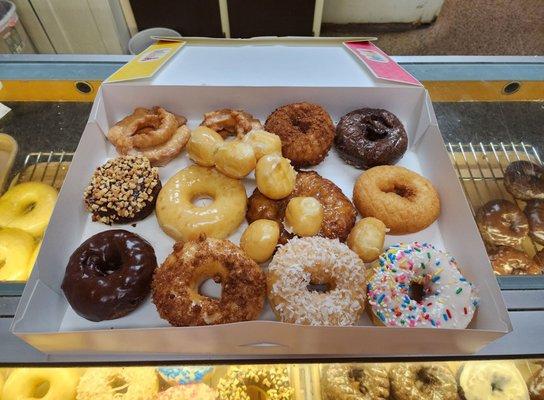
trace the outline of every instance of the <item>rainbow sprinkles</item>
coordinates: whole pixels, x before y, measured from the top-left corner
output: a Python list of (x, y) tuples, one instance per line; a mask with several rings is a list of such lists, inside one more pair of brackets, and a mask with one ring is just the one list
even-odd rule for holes
[[(415, 242), (411, 244), (400, 244), (391, 246), (381, 255), (367, 284), (367, 292), (370, 311), (381, 325), (397, 327), (466, 328), (472, 319), (478, 306), (478, 298), (472, 284), (463, 277), (454, 258), (426, 243)], [(412, 288), (417, 285), (422, 289), (422, 293), (411, 296)]]

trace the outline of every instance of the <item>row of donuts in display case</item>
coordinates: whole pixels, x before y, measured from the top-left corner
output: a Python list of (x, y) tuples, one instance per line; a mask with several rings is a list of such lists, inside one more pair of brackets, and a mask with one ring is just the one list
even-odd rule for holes
[(487, 360), (475, 361), (373, 363), (228, 365), (168, 366), (107, 366), (72, 368), (53, 367), (29, 368), (0, 368), (0, 398), (7, 400), (26, 398), (42, 398), (60, 400), (121, 399), (130, 400), (381, 400), (479, 400), (485, 399), (524, 400), (544, 400), (544, 362), (540, 360)]
[[(150, 86), (143, 84), (105, 84), (99, 93), (57, 202), (38, 262), (38, 270), (27, 286), (12, 327), (13, 332), (45, 352), (90, 350), (84, 343), (92, 341), (91, 352), (162, 352), (212, 354), (377, 354), (387, 348), (388, 354), (471, 353), (511, 330), (509, 319), (475, 223), (444, 146), (427, 93), (421, 87), (297, 88)], [(58, 307), (43, 309), (42, 304), (57, 303)], [(426, 329), (425, 340), (416, 330)], [(365, 346), (368, 341), (385, 346)], [(399, 334), (412, 345), (406, 347)]]

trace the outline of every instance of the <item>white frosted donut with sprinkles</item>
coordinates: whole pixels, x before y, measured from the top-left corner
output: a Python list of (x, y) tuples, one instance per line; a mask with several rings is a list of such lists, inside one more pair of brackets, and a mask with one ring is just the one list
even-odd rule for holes
[(471, 283), (466, 280), (459, 270), (457, 262), (452, 256), (436, 249), (431, 244), (414, 242), (415, 243), (393, 245), (382, 254), (374, 265), (374, 269), (367, 278), (368, 311), (375, 325), (402, 327), (466, 328), (472, 319), (478, 306), (478, 298)]
[[(359, 256), (337, 239), (330, 239), (315, 236), (302, 238), (295, 237), (279, 248), (268, 267), (268, 279), (269, 301), (276, 316), (283, 322), (310, 325), (344, 326), (355, 325), (364, 310), (365, 302), (365, 267)], [(311, 290), (311, 285), (322, 284), (328, 286), (325, 292)]]

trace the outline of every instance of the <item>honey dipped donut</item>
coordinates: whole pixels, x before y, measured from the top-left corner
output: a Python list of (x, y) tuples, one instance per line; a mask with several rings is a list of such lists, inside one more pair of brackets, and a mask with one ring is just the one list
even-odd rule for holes
[(542, 266), (539, 263), (538, 252), (533, 261), (524, 251), (505, 246), (500, 246), (490, 253), (489, 257), (493, 270), (496, 275), (535, 275), (542, 274), (543, 270)]
[[(262, 310), (266, 294), (266, 277), (261, 268), (238, 247), (229, 241), (201, 237), (195, 241), (179, 242), (174, 245), (173, 251), (156, 271), (152, 284), (152, 299), (160, 316), (174, 326), (187, 326), (220, 324), (251, 320), (258, 318)], [(223, 286), (220, 298), (213, 298), (199, 294), (199, 286), (206, 280), (212, 278)]]
[(323, 161), (331, 147), (335, 136), (334, 125), (330, 116), (325, 109), (316, 104), (301, 102), (282, 106), (275, 110), (267, 119), (265, 125), (265, 130), (274, 133), (280, 137), (282, 144), (282, 152), (283, 156), (291, 160), (294, 167), (306, 167), (316, 165)]
[(476, 216), (476, 222), (483, 240), (491, 245), (502, 246), (508, 246), (520, 248), (523, 240), (529, 232), (529, 225), (526, 217), (516, 204), (504, 199), (496, 199), (489, 201), (478, 210)]
[(353, 193), (353, 199), (355, 205), (363, 217), (373, 217), (379, 219), (387, 226), (390, 234), (405, 234), (417, 232), (429, 226), (438, 218), (440, 211), (440, 200), (437, 192), (429, 180), (410, 170), (399, 166), (378, 166), (369, 169), (362, 173), (356, 181)]
[(204, 118), (201, 124), (215, 131), (225, 139), (229, 136), (235, 135), (238, 139), (242, 139), (245, 134), (252, 130), (261, 130), (262, 126), (259, 120), (255, 118), (250, 114), (242, 110), (224, 109), (221, 109), (209, 112), (204, 114)]
[(410, 363), (404, 363), (393, 366), (389, 372), (392, 396), (397, 400), (458, 400), (457, 387), (456, 379), (453, 374), (447, 367), (439, 365), (430, 365)]
[(256, 189), (249, 198), (246, 218), (249, 224), (258, 219), (267, 219), (277, 221), (281, 227), (279, 243), (284, 245), (293, 235), (286, 230), (284, 224), (286, 209), (291, 199), (298, 197), (312, 197), (320, 203), (323, 209), (323, 215), (320, 229), (318, 235), (331, 239), (337, 238), (341, 241), (345, 241), (354, 225), (357, 213), (352, 203), (333, 182), (322, 177), (316, 171), (299, 171), (296, 176), (295, 187), (289, 196), (279, 200), (271, 200)]
[(5, 382), (1, 395), (3, 400), (32, 400), (38, 398), (44, 400), (75, 399), (76, 395), (76, 390), (79, 378), (79, 374), (75, 369), (67, 368), (18, 368), (11, 372)]

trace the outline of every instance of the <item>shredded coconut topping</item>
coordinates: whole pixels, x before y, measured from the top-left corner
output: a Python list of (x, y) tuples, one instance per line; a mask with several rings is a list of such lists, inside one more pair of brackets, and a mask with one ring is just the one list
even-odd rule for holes
[[(357, 255), (337, 239), (333, 240), (321, 237), (307, 237), (305, 238), (293, 238), (285, 245), (280, 247), (271, 262), (268, 269), (271, 284), (270, 299), (274, 311), (282, 321), (300, 324), (346, 326), (355, 325), (364, 309), (365, 293), (364, 265)], [(327, 283), (331, 289), (324, 293), (308, 290), (308, 285)]]

